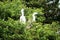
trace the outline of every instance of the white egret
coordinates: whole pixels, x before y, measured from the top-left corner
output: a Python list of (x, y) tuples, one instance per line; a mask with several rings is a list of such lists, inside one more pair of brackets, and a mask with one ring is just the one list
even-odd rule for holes
[(45, 4), (51, 4), (55, 2), (55, 0), (51, 1), (50, 1), (47, 3)]
[(36, 19), (35, 15), (39, 13), (35, 12), (32, 14), (32, 19), (29, 19), (28, 22), (28, 26), (27, 24), (26, 28), (29, 29), (32, 27), (32, 23), (36, 21)]
[(60, 34), (60, 31), (55, 32), (58, 34)]
[(60, 0), (58, 2), (58, 8), (60, 8)]
[(33, 18), (32, 17), (32, 22), (35, 22), (36, 20), (36, 19), (35, 15), (39, 13), (35, 12), (34, 12), (32, 16)]
[(25, 24), (26, 23), (26, 19), (24, 15), (24, 9), (21, 9), (21, 13), (22, 13), (20, 17), (20, 22)]

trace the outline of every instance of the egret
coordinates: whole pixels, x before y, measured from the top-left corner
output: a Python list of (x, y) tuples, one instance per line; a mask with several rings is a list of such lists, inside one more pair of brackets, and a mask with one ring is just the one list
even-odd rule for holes
[(29, 29), (32, 27), (32, 23), (35, 22), (36, 22), (36, 18), (35, 15), (39, 13), (35, 12), (32, 14), (32, 19), (29, 19), (28, 22), (28, 26), (27, 24), (26, 28)]
[(51, 4), (55, 2), (55, 0), (51, 1), (50, 1), (47, 3), (45, 4)]
[(58, 8), (60, 8), (60, 0), (59, 0), (58, 4)]
[(59, 28), (56, 33), (59, 34), (60, 34), (60, 28)]
[(36, 19), (35, 15), (39, 13), (35, 12), (34, 12), (32, 16), (32, 22), (35, 22), (36, 20)]
[(60, 34), (60, 31), (55, 32), (58, 34)]
[(24, 15), (24, 9), (21, 9), (21, 13), (22, 13), (20, 17), (20, 22), (25, 24), (26, 23), (26, 19)]

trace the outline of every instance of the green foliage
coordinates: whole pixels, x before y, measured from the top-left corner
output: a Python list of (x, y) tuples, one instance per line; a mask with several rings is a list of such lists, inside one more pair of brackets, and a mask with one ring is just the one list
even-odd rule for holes
[[(46, 11), (43, 10), (47, 10), (48, 11), (49, 8), (46, 9), (46, 8), (43, 8), (45, 6), (44, 3), (46, 2), (46, 0), (28, 0), (26, 1), (26, 0), (24, 1), (24, 0), (4, 0), (4, 1), (0, 1), (0, 40), (60, 40), (60, 34), (57, 33), (58, 30), (59, 30), (60, 26), (59, 22), (53, 19), (51, 19), (51, 16), (49, 16), (51, 14), (52, 16), (57, 14), (52, 14), (53, 12), (52, 12), (49, 15), (47, 14), (48, 15), (47, 17), (49, 18), (46, 18), (44, 15), (44, 14), (46, 15), (45, 13), (48, 13)], [(25, 12), (25, 15), (27, 19), (27, 23), (25, 24), (20, 23), (19, 18), (21, 16), (21, 13), (20, 10), (23, 8), (25, 9), (24, 13)], [(28, 21), (29, 19), (31, 20), (32, 19), (32, 15), (35, 12), (39, 13), (36, 15), (36, 22), (34, 22), (31, 24), (32, 25), (30, 29), (28, 29), (26, 27), (28, 25)], [(48, 20), (49, 23), (52, 20), (51, 24), (47, 24), (45, 23), (45, 24), (43, 22)], [(27, 7), (25, 4), (27, 3), (27, 5), (32, 7)], [(54, 8), (55, 9), (56, 6)], [(25, 2), (27, 2), (25, 3)], [(49, 21), (49, 20), (51, 20)], [(33, 6), (32, 5), (33, 5)], [(53, 8), (52, 8), (53, 9)], [(53, 18), (53, 17), (52, 17)], [(44, 25), (43, 24), (44, 24)]]
[(40, 8), (41, 6), (45, 6), (43, 5), (41, 5), (47, 1), (48, 0), (23, 0), (25, 4), (27, 7), (31, 7)]
[(6, 2), (1, 2), (0, 5), (1, 3), (0, 7), (0, 11), (1, 15), (0, 16), (1, 18), (6, 20), (6, 18), (7, 20), (9, 16), (10, 17), (14, 19), (15, 16), (15, 19), (19, 19), (17, 18), (19, 17), (21, 8), (24, 8), (22, 3), (20, 3), (22, 2), (18, 0), (18, 1)]
[[(24, 39), (24, 40), (50, 40), (51, 39), (51, 40), (53, 39), (53, 40), (56, 40), (57, 37), (56, 31), (58, 28), (56, 27), (56, 30), (55, 27), (54, 27), (55, 25), (53, 26), (53, 24), (50, 25), (50, 24), (42, 25), (42, 23), (34, 23), (32, 24), (32, 28), (31, 29), (26, 29), (26, 25), (20, 24), (19, 21), (14, 21), (13, 19), (10, 18), (9, 19), (8, 21), (2, 21), (1, 19), (0, 22), (1, 25), (0, 25), (0, 32), (2, 32), (0, 33), (1, 39), (4, 39), (4, 40), (17, 40), (18, 39), (18, 40), (23, 40)], [(52, 25), (54, 28), (52, 28)], [(58, 24), (57, 22), (56, 24)], [(56, 25), (57, 26), (57, 25)], [(52, 39), (51, 38), (52, 38)]]

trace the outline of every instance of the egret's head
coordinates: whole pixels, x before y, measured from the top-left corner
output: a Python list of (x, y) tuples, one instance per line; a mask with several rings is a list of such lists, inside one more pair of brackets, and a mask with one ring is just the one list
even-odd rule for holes
[(23, 16), (24, 14), (24, 9), (21, 9), (21, 12)]
[(21, 9), (21, 13), (24, 12), (24, 9)]
[(35, 15), (39, 13), (35, 12), (32, 14)]

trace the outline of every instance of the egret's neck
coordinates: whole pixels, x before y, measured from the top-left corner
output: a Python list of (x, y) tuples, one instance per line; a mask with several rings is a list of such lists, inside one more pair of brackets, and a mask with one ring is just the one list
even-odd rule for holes
[(24, 16), (24, 12), (22, 12), (22, 16)]
[(36, 14), (31, 15), (34, 17), (35, 15)]
[(33, 15), (33, 19), (35, 20), (35, 15)]

